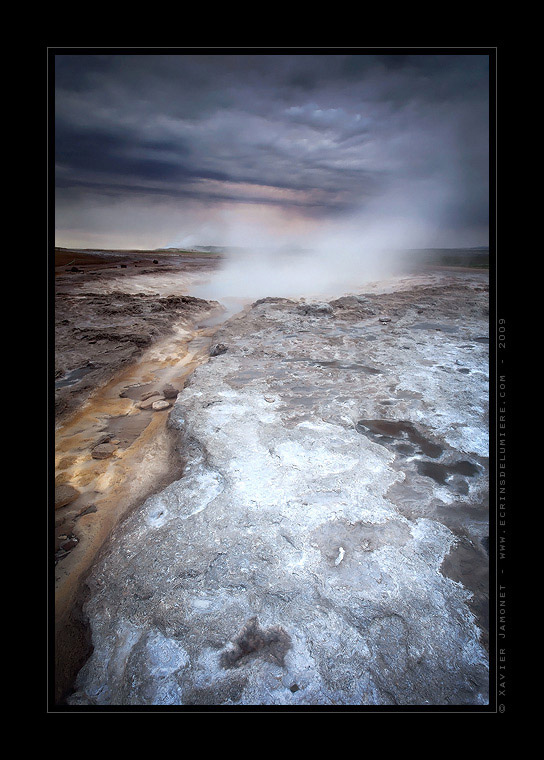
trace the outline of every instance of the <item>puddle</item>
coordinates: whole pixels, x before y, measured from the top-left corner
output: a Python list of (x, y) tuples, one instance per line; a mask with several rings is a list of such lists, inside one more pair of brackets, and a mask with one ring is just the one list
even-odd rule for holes
[(375, 420), (363, 420), (358, 421), (356, 429), (376, 442), (388, 447), (392, 447), (401, 454), (409, 456), (419, 452), (432, 458), (438, 458), (443, 452), (443, 447), (433, 442), (427, 438), (411, 423), (407, 421)]
[(480, 548), (463, 537), (452, 549), (444, 559), (440, 571), (445, 576), (462, 584), (471, 591), (473, 595), (469, 603), (475, 615), (477, 624), (480, 629), (484, 646), (488, 646), (489, 616), (489, 562), (485, 545)]
[(75, 369), (69, 372), (59, 380), (55, 381), (55, 389), (65, 387), (76, 384), (77, 382), (97, 368), (95, 364), (90, 364), (83, 367)]
[(480, 473), (480, 468), (468, 461), (464, 460), (459, 461), (451, 464), (444, 464), (433, 462), (421, 461), (417, 462), (417, 469), (419, 473), (434, 480), (438, 483), (444, 485), (449, 477), (456, 474), (472, 477)]
[(418, 330), (432, 330), (445, 332), (450, 333), (454, 333), (458, 331), (457, 327), (438, 322), (422, 322), (411, 325), (409, 329)]

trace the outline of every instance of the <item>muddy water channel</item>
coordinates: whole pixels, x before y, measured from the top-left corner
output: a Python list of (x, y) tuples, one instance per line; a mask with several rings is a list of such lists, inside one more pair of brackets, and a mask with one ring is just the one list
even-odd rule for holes
[[(56, 677), (58, 689), (65, 688), (88, 648), (85, 626), (79, 623), (82, 581), (114, 527), (122, 517), (153, 493), (182, 476), (184, 463), (177, 436), (168, 426), (169, 413), (179, 393), (196, 367), (209, 360), (213, 336), (217, 329), (239, 307), (230, 305), (206, 311), (191, 324), (184, 320), (174, 325), (167, 337), (156, 342), (136, 360), (94, 391), (77, 411), (59, 423), (55, 431), (55, 512), (54, 535), (55, 571)], [(85, 378), (86, 371), (70, 371), (56, 383), (57, 387), (66, 388)]]
[(55, 482), (57, 496), (55, 530), (55, 547), (57, 602), (61, 607), (68, 602), (75, 579), (88, 567), (107, 534), (129, 506), (163, 483), (166, 479), (172, 480), (182, 472), (182, 459), (169, 451), (173, 445), (167, 424), (169, 410), (190, 375), (198, 365), (207, 361), (213, 334), (227, 313), (222, 311), (213, 313), (210, 325), (177, 328), (173, 334), (144, 353), (140, 359), (95, 392), (76, 414), (58, 426), (55, 435)]

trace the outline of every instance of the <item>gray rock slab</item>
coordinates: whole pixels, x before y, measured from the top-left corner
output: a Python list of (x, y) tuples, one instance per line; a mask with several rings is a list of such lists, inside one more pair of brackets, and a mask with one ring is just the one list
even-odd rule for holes
[[(230, 349), (220, 359), (199, 366), (171, 409), (169, 425), (178, 430), (188, 462), (183, 478), (151, 497), (119, 526), (88, 580), (90, 594), (85, 609), (92, 631), (93, 653), (80, 672), (70, 704), (119, 705), (476, 705), (488, 702), (488, 654), (468, 577), (465, 584), (441, 571), (446, 557), (451, 566), (461, 536), (479, 546), (488, 529), (485, 501), (487, 483), (487, 345), (466, 343), (469, 335), (485, 332), (486, 289), (454, 284), (367, 297), (369, 315), (334, 305), (309, 311), (293, 301), (265, 299), (215, 335)], [(416, 305), (426, 304), (433, 319), (454, 319), (458, 332), (410, 330), (418, 317)], [(417, 464), (427, 460), (444, 465), (452, 475), (439, 482)], [(384, 332), (371, 312), (390, 313), (395, 320)], [(453, 371), (456, 359), (472, 369), (470, 376)], [(428, 459), (421, 440), (440, 444)], [(357, 423), (382, 419), (400, 424), (366, 426)], [(471, 560), (486, 570), (484, 548)], [(361, 372), (357, 365), (375, 368), (377, 373)], [(375, 329), (378, 339), (364, 340)]]

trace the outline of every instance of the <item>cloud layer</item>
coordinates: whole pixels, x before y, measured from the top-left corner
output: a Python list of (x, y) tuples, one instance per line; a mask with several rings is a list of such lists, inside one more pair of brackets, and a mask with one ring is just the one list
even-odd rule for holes
[(80, 55), (55, 56), (55, 139), (57, 243), (61, 245), (157, 247), (180, 244), (264, 244), (267, 237), (302, 242), (307, 234), (315, 235), (321, 225), (366, 217), (370, 213), (415, 219), (431, 243), (478, 246), (487, 242), (488, 208), (488, 56), (478, 55), (210, 55)]

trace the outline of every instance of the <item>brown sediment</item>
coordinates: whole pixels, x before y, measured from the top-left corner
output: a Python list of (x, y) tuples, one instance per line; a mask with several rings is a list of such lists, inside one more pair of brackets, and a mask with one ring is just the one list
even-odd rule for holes
[[(137, 388), (161, 387), (168, 381), (181, 390), (187, 378), (199, 364), (207, 360), (206, 340), (197, 352), (191, 353), (188, 346), (195, 334), (210, 340), (213, 329), (188, 333), (177, 357), (171, 353), (166, 361), (142, 358), (137, 364), (121, 373), (93, 395), (83, 407), (56, 430), (56, 485), (70, 485), (78, 494), (75, 499), (55, 512), (55, 536), (58, 560), (55, 569), (55, 588), (56, 700), (62, 699), (90, 650), (85, 628), (83, 608), (84, 578), (114, 528), (125, 515), (152, 494), (183, 475), (183, 458), (177, 447), (177, 436), (167, 425), (168, 411), (142, 411), (133, 400), (120, 395), (128, 388), (135, 397)], [(93, 449), (105, 436), (110, 441), (115, 453), (104, 459), (93, 459)], [(62, 548), (62, 537), (75, 536), (75, 543), (66, 554)]]
[[(163, 399), (162, 389), (169, 385), (181, 392), (188, 377), (197, 366), (208, 359), (208, 347), (216, 327), (196, 328), (202, 319), (217, 311), (218, 305), (183, 296), (179, 297), (180, 307), (170, 309), (169, 300), (159, 297), (145, 301), (152, 307), (155, 302), (161, 309), (166, 300), (168, 309), (160, 323), (160, 330), (143, 350), (129, 356), (129, 361), (115, 362), (127, 342), (110, 342), (107, 346), (111, 372), (77, 377), (75, 385), (68, 387), (75, 408), (67, 415), (61, 407), (55, 431), (55, 473), (56, 507), (54, 517), (55, 559), (54, 581), (55, 593), (54, 628), (55, 659), (54, 692), (55, 703), (61, 703), (71, 688), (77, 673), (91, 652), (84, 607), (86, 589), (85, 578), (111, 533), (120, 520), (151, 495), (182, 476), (184, 463), (176, 433), (168, 427), (169, 409), (140, 409), (138, 404), (144, 394), (155, 391), (154, 400)], [(57, 318), (56, 359), (61, 361), (73, 348), (65, 329), (67, 319), (78, 326), (77, 304), (72, 315), (63, 309)], [(97, 299), (81, 296), (88, 306), (84, 319), (87, 326), (102, 316), (99, 300), (108, 302), (108, 296)], [(126, 319), (122, 308), (111, 316), (112, 331)], [(117, 307), (119, 293), (112, 295), (110, 303)], [(105, 458), (96, 458), (99, 445)], [(68, 287), (65, 279), (60, 274), (61, 287)], [(85, 263), (93, 265), (92, 257), (85, 256)]]

